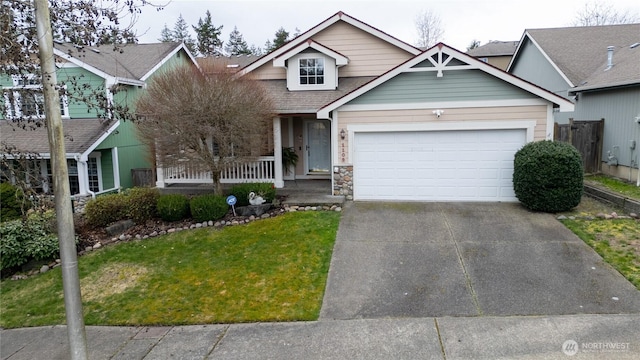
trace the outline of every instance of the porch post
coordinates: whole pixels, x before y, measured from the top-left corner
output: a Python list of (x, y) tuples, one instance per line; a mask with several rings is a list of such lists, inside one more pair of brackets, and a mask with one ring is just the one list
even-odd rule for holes
[(82, 158), (76, 156), (76, 163), (78, 175), (79, 191), (79, 195), (87, 195), (88, 193), (88, 165), (86, 161), (82, 161)]
[(118, 149), (117, 147), (113, 147), (111, 150), (112, 154), (113, 169), (114, 181), (114, 188), (118, 189), (118, 192), (121, 186), (120, 177), (119, 160)]
[(278, 116), (273, 118), (274, 154), (274, 179), (275, 177), (274, 186), (277, 188), (283, 188), (284, 186), (283, 174), (282, 159), (282, 150), (281, 127), (281, 120)]

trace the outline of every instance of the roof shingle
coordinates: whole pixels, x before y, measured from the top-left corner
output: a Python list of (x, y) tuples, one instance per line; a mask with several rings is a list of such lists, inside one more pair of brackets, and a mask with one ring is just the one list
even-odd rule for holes
[(83, 47), (79, 48), (67, 43), (63, 44), (55, 43), (55, 48), (109, 75), (116, 77), (139, 80), (159, 63), (181, 44), (174, 42), (163, 42), (165, 43), (141, 44), (129, 44), (122, 46), (119, 51), (114, 50), (112, 46), (108, 45), (102, 46), (98, 48), (90, 47)]
[(625, 24), (619, 25), (538, 29), (530, 29), (525, 32), (534, 40), (571, 82), (574, 86), (578, 86), (593, 74), (600, 67), (607, 62), (607, 46), (613, 46), (618, 50), (640, 41), (640, 24)]
[[(14, 147), (18, 152), (43, 154), (50, 152), (47, 133), (47, 129), (44, 125), (26, 130), (8, 120), (0, 120), (0, 143)], [(99, 120), (101, 119), (62, 119), (64, 132), (66, 153), (83, 153), (104, 134), (113, 123)]]

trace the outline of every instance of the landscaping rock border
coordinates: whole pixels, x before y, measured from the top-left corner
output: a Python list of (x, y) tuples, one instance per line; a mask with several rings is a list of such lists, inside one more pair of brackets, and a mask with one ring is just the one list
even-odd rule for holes
[[(79, 257), (99, 249), (107, 245), (134, 240), (143, 240), (181, 231), (210, 227), (219, 228), (246, 224), (258, 220), (270, 218), (289, 212), (304, 211), (332, 211), (341, 212), (342, 208), (336, 204), (332, 205), (314, 206), (287, 205), (280, 207), (275, 207), (259, 216), (252, 215), (247, 217), (227, 215), (224, 220), (201, 222), (184, 222), (177, 224), (168, 224), (160, 226), (158, 229), (153, 229), (149, 231), (142, 231), (134, 226), (124, 229), (121, 235), (103, 239), (77, 252)], [(26, 273), (16, 274), (11, 276), (10, 280), (22, 280), (48, 271), (61, 265), (61, 260), (57, 259), (50, 263), (42, 265), (39, 269), (34, 269)]]

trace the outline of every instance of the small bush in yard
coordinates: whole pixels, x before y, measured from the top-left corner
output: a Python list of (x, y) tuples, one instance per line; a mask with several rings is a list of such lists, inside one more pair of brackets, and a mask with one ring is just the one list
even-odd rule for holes
[(7, 182), (4, 182), (0, 184), (0, 221), (7, 221), (17, 219), (21, 217), (24, 211), (28, 210), (32, 206), (29, 200), (25, 198), (24, 194), (21, 189)]
[(157, 208), (158, 214), (163, 221), (178, 221), (189, 217), (190, 207), (188, 198), (184, 195), (180, 194), (167, 194), (165, 195), (160, 195), (157, 202)]
[(57, 256), (59, 249), (58, 239), (52, 226), (55, 216), (53, 210), (45, 213), (41, 213), (37, 212), (30, 214), (26, 220), (19, 219), (5, 222), (0, 225), (0, 270), (4, 270), (10, 268), (22, 265), (33, 259), (38, 260), (45, 260)]
[(513, 180), (514, 190), (517, 198), (526, 208), (536, 211), (552, 212), (552, 213), (570, 210), (579, 204), (583, 193), (583, 167), (580, 153), (571, 145), (567, 143), (548, 141), (540, 141), (527, 144), (516, 153), (514, 161), (514, 171)]
[(128, 199), (121, 194), (109, 194), (100, 196), (88, 202), (85, 208), (85, 217), (88, 224), (95, 227), (102, 227), (114, 222), (124, 219), (128, 216)]
[(229, 206), (227, 205), (225, 197), (211, 194), (197, 196), (191, 199), (190, 204), (191, 215), (195, 221), (200, 222), (220, 219), (227, 213)]
[(245, 206), (249, 205), (248, 196), (250, 192), (255, 192), (257, 195), (262, 197), (267, 203), (271, 203), (274, 199), (276, 194), (276, 189), (272, 183), (244, 183), (235, 185), (231, 189), (230, 194), (234, 195), (237, 199), (237, 203), (236, 206)]
[(128, 216), (137, 223), (143, 223), (157, 216), (157, 204), (159, 193), (157, 189), (153, 188), (136, 187), (127, 190), (125, 193), (128, 205)]

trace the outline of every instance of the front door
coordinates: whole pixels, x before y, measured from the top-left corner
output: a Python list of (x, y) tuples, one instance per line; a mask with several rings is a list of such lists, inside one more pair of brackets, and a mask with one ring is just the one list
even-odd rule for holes
[(330, 153), (330, 120), (309, 120), (305, 122), (305, 129), (307, 142), (306, 147), (306, 168), (307, 174), (328, 174), (331, 166)]

